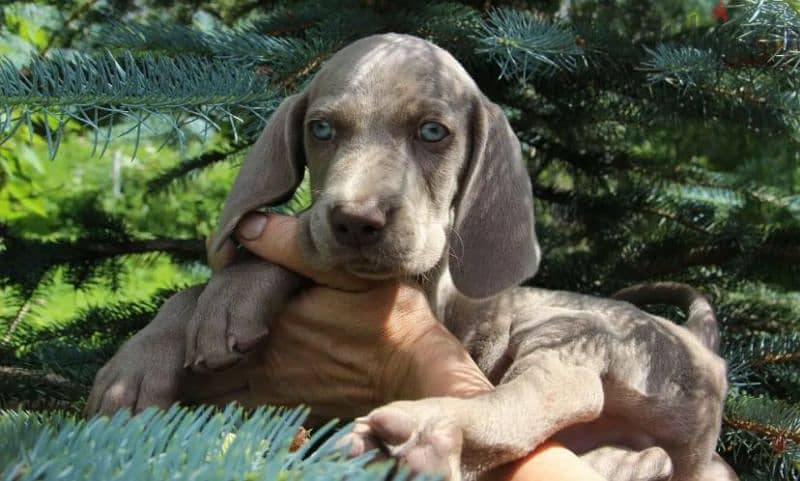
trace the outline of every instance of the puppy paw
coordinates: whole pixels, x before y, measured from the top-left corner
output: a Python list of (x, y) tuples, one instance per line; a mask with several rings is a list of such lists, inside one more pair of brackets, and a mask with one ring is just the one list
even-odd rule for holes
[(186, 353), (184, 365), (196, 372), (224, 369), (237, 363), (264, 340), (269, 333), (268, 323), (283, 309), (290, 295), (296, 291), (299, 285), (299, 277), (277, 266), (260, 261), (250, 261), (230, 266), (214, 275), (199, 298), (194, 312), (186, 328)]
[(463, 442), (463, 434), (456, 418), (448, 407), (449, 398), (432, 398), (419, 401), (406, 401), (396, 402), (372, 411), (369, 415), (356, 419), (353, 430), (339, 441), (339, 446), (349, 446), (349, 456), (357, 456), (373, 449), (379, 449), (384, 453), (395, 458), (414, 473), (441, 475), (445, 480), (456, 481), (461, 479), (460, 461)]
[[(86, 416), (101, 415), (111, 415), (120, 410), (127, 409), (136, 414), (148, 407), (155, 406), (164, 409), (177, 401), (180, 379), (181, 359), (174, 359), (171, 367), (176, 369), (166, 368), (166, 363), (160, 366), (152, 365), (145, 366), (141, 365), (141, 359), (137, 356), (138, 364), (132, 359), (114, 359), (97, 374), (85, 411)], [(165, 361), (168, 365), (171, 361)]]
[(128, 409), (135, 413), (151, 406), (166, 408), (178, 400), (179, 388), (184, 376), (183, 362), (184, 358), (183, 329), (203, 286), (197, 286), (176, 294), (165, 303), (154, 320), (125, 343), (96, 375), (84, 412), (89, 416), (100, 414), (109, 415), (119, 410)]
[(247, 292), (239, 293), (227, 286), (214, 286), (210, 283), (199, 299), (194, 313), (186, 329), (186, 355), (184, 365), (196, 372), (224, 369), (238, 363), (244, 355), (265, 339), (269, 332), (266, 319), (272, 312), (263, 300), (248, 296)]

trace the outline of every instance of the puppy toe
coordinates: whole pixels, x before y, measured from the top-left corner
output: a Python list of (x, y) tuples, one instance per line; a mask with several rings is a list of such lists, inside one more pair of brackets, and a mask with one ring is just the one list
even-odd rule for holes
[(194, 372), (204, 372), (223, 369), (231, 366), (240, 361), (241, 356), (238, 352), (228, 349), (231, 342), (228, 332), (229, 319), (227, 315), (216, 312), (196, 313), (197, 321), (193, 323), (198, 327), (193, 340), (190, 332), (188, 337), (189, 344), (194, 343), (195, 347), (191, 353), (187, 350), (187, 364)]
[(177, 376), (153, 376), (143, 380), (140, 386), (139, 393), (134, 410), (137, 413), (149, 407), (156, 407), (165, 409), (177, 401), (178, 395), (178, 380)]
[(391, 407), (388, 407), (379, 409), (369, 416), (368, 421), (371, 428), (375, 435), (384, 443), (388, 446), (398, 446), (409, 441), (419, 426), (417, 421), (411, 416), (399, 409)]
[(83, 413), (85, 417), (90, 417), (99, 414), (102, 402), (109, 385), (115, 380), (115, 376), (111, 374), (111, 366), (108, 364), (97, 372), (93, 385), (86, 402)]
[(245, 321), (237, 321), (231, 323), (227, 339), (227, 343), (229, 351), (239, 353), (246, 353), (251, 351), (265, 340), (269, 333), (269, 329), (261, 322)]
[(201, 373), (205, 373), (223, 370), (233, 366), (241, 361), (242, 355), (238, 353), (225, 350), (211, 349), (207, 355), (199, 354), (192, 365), (192, 370)]
[[(346, 449), (347, 457), (354, 457), (359, 456), (373, 450), (379, 450), (381, 446), (374, 436), (372, 435), (370, 426), (357, 420), (350, 433), (341, 438), (336, 444), (336, 448)], [(381, 459), (386, 457), (380, 454)]]
[(423, 402), (400, 402), (378, 409), (364, 419), (369, 426), (371, 436), (377, 440), (386, 451), (415, 473), (434, 474), (442, 475), (447, 480), (460, 479), (460, 458), (463, 436), (461, 431), (455, 423), (442, 413), (431, 410), (434, 405), (428, 405)]
[(123, 409), (133, 410), (136, 405), (141, 378), (137, 377), (119, 378), (112, 382), (103, 394), (100, 404), (98, 412), (103, 415), (112, 415), (116, 412)]

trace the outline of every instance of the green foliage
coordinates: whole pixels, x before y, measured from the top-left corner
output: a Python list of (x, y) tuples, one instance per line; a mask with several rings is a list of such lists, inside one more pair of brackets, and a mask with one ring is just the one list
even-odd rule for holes
[[(242, 412), (181, 411), (85, 422), (74, 420), (96, 370), (125, 338), (142, 327), (174, 289), (207, 279), (202, 250), (242, 155), (282, 98), (302, 87), (334, 52), (351, 41), (377, 32), (396, 31), (425, 37), (449, 50), (463, 63), (486, 94), (505, 108), (528, 161), (536, 200), (537, 230), (545, 251), (542, 268), (530, 284), (604, 295), (639, 281), (672, 280), (693, 283), (717, 304), (731, 386), (719, 451), (745, 479), (796, 479), (799, 467), (800, 333), (800, 99), (798, 92), (800, 5), (794, 0), (739, 0), (728, 5), (728, 22), (713, 19), (710, 1), (648, 2), (640, 0), (495, 2), (487, 9), (484, 2), (363, 1), (197, 2), (171, 5), (145, 0), (133, 3), (98, 2), (16, 3), (2, 5), (0, 84), (0, 386), (0, 406), (41, 410), (0, 413), (0, 463), (3, 480), (68, 476), (123, 479), (177, 476), (266, 478), (269, 472), (282, 478), (376, 478), (358, 462), (318, 461), (327, 451), (316, 451), (307, 466), (279, 449), (300, 421), (299, 412), (265, 411), (246, 418)], [(308, 206), (311, 198), (307, 179), (284, 211), (296, 212)], [(682, 322), (676, 311), (664, 307), (657, 312)], [(232, 431), (241, 444), (225, 445)], [(204, 435), (187, 450), (188, 438)], [(44, 412), (57, 407), (68, 414)]]

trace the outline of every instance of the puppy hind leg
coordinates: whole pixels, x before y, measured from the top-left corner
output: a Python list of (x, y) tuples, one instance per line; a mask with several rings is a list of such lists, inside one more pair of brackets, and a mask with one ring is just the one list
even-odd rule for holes
[(697, 479), (699, 481), (739, 481), (739, 477), (723, 458), (716, 453), (714, 453), (710, 462)]
[(562, 358), (554, 353), (545, 353), (525, 360), (523, 370), (511, 380), (496, 387), (494, 391), (471, 399), (464, 400), (464, 409), (460, 414), (464, 438), (464, 448), (462, 462), (466, 470), (481, 472), (505, 463), (519, 459), (532, 451), (540, 444), (567, 426), (596, 419), (601, 413), (604, 402), (603, 386), (598, 372), (584, 366), (572, 366), (565, 364)]
[[(397, 401), (375, 410), (365, 417), (356, 420), (357, 426), (345, 441), (352, 446), (381, 445), (393, 456), (398, 458), (415, 472), (438, 473), (451, 481), (466, 479), (470, 480), (500, 465), (521, 459), (558, 431), (570, 425), (595, 420), (602, 411), (604, 395), (599, 373), (583, 366), (568, 366), (557, 353), (550, 352), (526, 359), (521, 373), (513, 379), (484, 394), (466, 399), (449, 397), (429, 398), (413, 401)], [(360, 449), (350, 450), (351, 455), (363, 454)]]
[(673, 472), (671, 459), (665, 450), (659, 447), (652, 447), (639, 451), (617, 446), (604, 446), (588, 452), (579, 457), (586, 462), (606, 479), (617, 481), (671, 481)]

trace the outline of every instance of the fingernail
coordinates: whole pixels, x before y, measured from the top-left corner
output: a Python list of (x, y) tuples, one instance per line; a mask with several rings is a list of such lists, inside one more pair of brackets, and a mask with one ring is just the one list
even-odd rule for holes
[(262, 214), (249, 214), (244, 220), (239, 223), (238, 230), (239, 234), (246, 240), (254, 240), (259, 238), (263, 232), (267, 222), (267, 217)]

